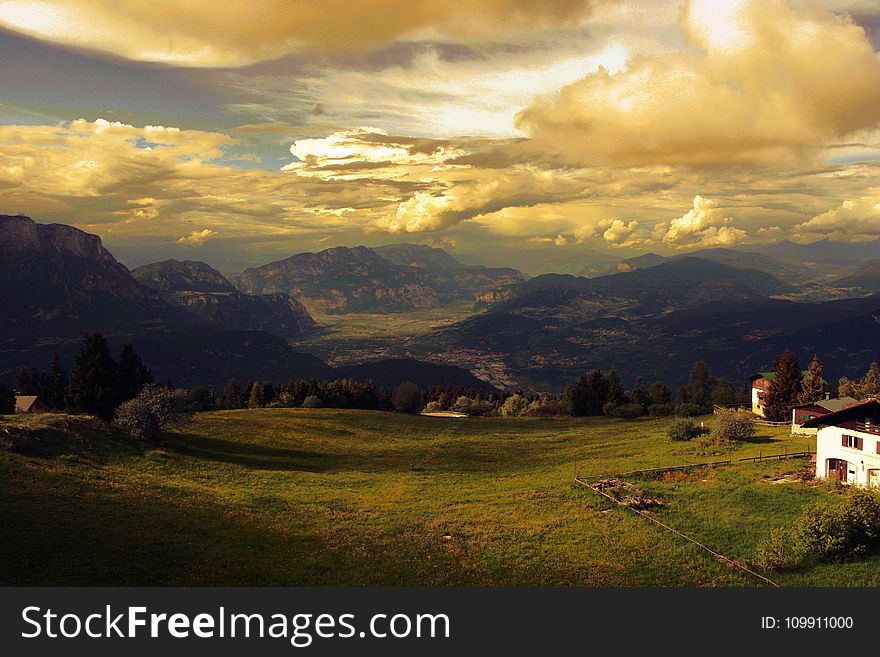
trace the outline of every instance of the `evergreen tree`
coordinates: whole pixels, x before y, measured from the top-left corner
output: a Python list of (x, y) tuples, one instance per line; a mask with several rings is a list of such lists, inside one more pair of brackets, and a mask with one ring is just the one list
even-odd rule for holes
[(11, 415), (15, 413), (15, 395), (13, 391), (5, 386), (4, 384), (0, 383), (0, 415)]
[(18, 377), (18, 383), (17, 387), (19, 395), (40, 395), (39, 384), (39, 374), (36, 368), (32, 367), (28, 368), (23, 366), (19, 368)]
[(708, 407), (711, 399), (709, 366), (706, 362), (701, 360), (695, 363), (689, 374), (688, 383), (679, 390), (679, 402), (693, 404), (703, 407)]
[(271, 384), (267, 382), (254, 382), (251, 386), (247, 404), (248, 408), (261, 408), (268, 405), (274, 395), (274, 390)]
[(651, 404), (660, 405), (672, 403), (672, 392), (669, 386), (665, 383), (661, 381), (655, 381), (652, 385), (649, 391), (649, 400)]
[(573, 384), (566, 389), (566, 397), (571, 406), (571, 413), (575, 416), (590, 416), (601, 415), (608, 396), (608, 383), (605, 374), (600, 370), (596, 369), (581, 377)]
[(723, 406), (730, 406), (734, 404), (736, 399), (736, 394), (732, 385), (725, 379), (718, 379), (712, 389), (711, 400), (714, 405)]
[(151, 371), (146, 367), (141, 358), (134, 350), (130, 343), (126, 343), (121, 351), (119, 363), (119, 380), (118, 385), (119, 403), (136, 397), (145, 385), (152, 384), (154, 380)]
[(633, 389), (630, 393), (631, 402), (638, 405), (644, 410), (646, 410), (650, 403), (648, 390), (645, 387), (641, 377), (637, 377)]
[(787, 347), (783, 354), (774, 358), (774, 367), (775, 377), (770, 383), (765, 402), (765, 414), (768, 420), (775, 421), (786, 421), (792, 406), (796, 405), (801, 391), (801, 384), (802, 372), (797, 359)]
[(625, 403), (626, 399), (626, 392), (619, 375), (616, 370), (610, 370), (606, 376), (606, 383), (607, 387), (606, 402), (615, 406)]
[(67, 408), (70, 413), (92, 413), (108, 421), (112, 418), (118, 398), (118, 384), (117, 367), (111, 355), (107, 341), (101, 333), (95, 332), (86, 335), (82, 341), (65, 398)]
[(824, 397), (825, 389), (825, 384), (822, 377), (823, 367), (817, 355), (815, 354), (808, 367), (808, 375), (803, 379), (801, 391), (798, 398), (799, 403), (804, 404), (814, 403), (820, 400)]
[(861, 382), (862, 391), (863, 395), (863, 399), (880, 396), (880, 363), (872, 362)]
[(62, 366), (58, 352), (54, 352), (49, 370), (45, 378), (45, 383), (43, 392), (41, 393), (45, 402), (53, 409), (59, 411), (64, 409), (65, 404), (64, 399), (68, 383), (66, 372)]
[(224, 409), (236, 409), (241, 407), (241, 394), (239, 385), (235, 378), (230, 378), (225, 387), (221, 399), (221, 407)]

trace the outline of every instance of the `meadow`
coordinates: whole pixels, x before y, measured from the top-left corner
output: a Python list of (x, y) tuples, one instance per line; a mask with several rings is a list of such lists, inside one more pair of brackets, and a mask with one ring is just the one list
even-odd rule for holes
[[(751, 586), (760, 583), (719, 563), (694, 546), (573, 483), (574, 470), (587, 479), (637, 469), (718, 459), (666, 438), (667, 419), (436, 418), (377, 412), (321, 409), (263, 409), (203, 413), (156, 444), (136, 445), (97, 420), (48, 415), (0, 418), (1, 434), (31, 436), (14, 450), (0, 448), (0, 585), (278, 585)], [(789, 525), (804, 504), (831, 494), (827, 487), (791, 480), (805, 462), (790, 460), (698, 470), (687, 476), (639, 480), (641, 488), (668, 501), (657, 515), (734, 558), (748, 561), (771, 527)], [(879, 584), (876, 558), (813, 568), (778, 576), (780, 583), (802, 585)], [(737, 446), (726, 458), (802, 450), (808, 441), (766, 427), (755, 441)]]

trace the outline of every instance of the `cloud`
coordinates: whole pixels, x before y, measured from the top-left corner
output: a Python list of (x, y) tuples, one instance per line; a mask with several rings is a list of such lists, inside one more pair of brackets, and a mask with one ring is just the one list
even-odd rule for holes
[(214, 237), (218, 234), (217, 231), (207, 228), (206, 228), (201, 231), (194, 230), (188, 236), (180, 237), (176, 243), (195, 246), (200, 246), (210, 239)]
[(838, 207), (820, 214), (796, 226), (794, 230), (799, 233), (809, 236), (841, 241), (870, 241), (880, 237), (880, 197), (864, 197), (854, 200), (846, 200)]
[(487, 38), (514, 30), (572, 23), (582, 18), (590, 9), (590, 0), (476, 0), (464, 6), (447, 0), (382, 0), (355, 0), (320, 2), (309, 0), (251, 0), (247, 2), (217, 2), (209, 0), (152, 0), (146, 3), (133, 0), (0, 0), (0, 26), (51, 42), (102, 51), (133, 60), (188, 66), (217, 67), (240, 66), (300, 51), (315, 49), (332, 52), (364, 50), (407, 37)]
[(609, 219), (599, 223), (597, 232), (601, 234), (604, 240), (609, 244), (618, 245), (626, 241), (633, 233), (640, 224), (637, 220), (626, 221), (619, 219)]
[(618, 73), (601, 69), (561, 89), (559, 93), (529, 107), (518, 114), (517, 125), (534, 137), (534, 147), (557, 152), (570, 161), (580, 163), (722, 165), (775, 162), (800, 157), (831, 141), (880, 123), (880, 62), (863, 28), (822, 9), (796, 8), (783, 0), (688, 0), (680, 22), (689, 49), (633, 59)]
[(743, 241), (747, 236), (745, 231), (730, 225), (734, 219), (727, 216), (719, 209), (717, 201), (696, 195), (693, 200), (693, 208), (680, 217), (668, 223), (657, 224), (654, 231), (655, 238), (674, 248), (720, 246), (733, 246)]

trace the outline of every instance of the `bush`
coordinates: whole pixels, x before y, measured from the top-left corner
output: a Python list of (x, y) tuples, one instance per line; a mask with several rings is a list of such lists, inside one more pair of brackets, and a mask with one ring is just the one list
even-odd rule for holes
[(567, 416), (571, 415), (571, 404), (566, 400), (547, 397), (540, 397), (529, 404), (523, 412), (523, 416), (534, 417), (550, 417)]
[(504, 417), (514, 417), (521, 416), (525, 411), (529, 404), (528, 400), (523, 395), (515, 394), (508, 397), (504, 402), (500, 408), (500, 415)]
[(680, 403), (675, 408), (675, 415), (682, 417), (692, 417), (705, 414), (709, 411), (706, 408), (700, 405), (691, 403)]
[(667, 429), (667, 436), (674, 441), (690, 441), (697, 437), (705, 434), (707, 430), (699, 425), (693, 420), (689, 418), (677, 417), (672, 422)]
[(410, 413), (417, 413), (422, 409), (423, 403), (423, 396), (422, 391), (416, 383), (408, 382), (403, 382), (394, 389), (392, 396), (392, 402), (394, 409), (399, 412)]
[(321, 399), (315, 395), (308, 395), (304, 400), (302, 404), (302, 408), (322, 408), (324, 405)]
[(671, 415), (674, 411), (675, 407), (672, 403), (656, 403), (648, 405), (648, 413), (653, 417), (663, 417)]
[(425, 406), (424, 411), (427, 412), (440, 412), (448, 410), (442, 402), (438, 400), (435, 400), (430, 402)]
[(752, 439), (756, 432), (756, 426), (751, 413), (744, 410), (728, 409), (719, 411), (716, 416), (716, 420), (712, 432), (712, 438), (717, 443), (726, 443), (746, 441)]
[(455, 403), (452, 405), (451, 410), (473, 416), (482, 416), (487, 415), (495, 410), (494, 404), (488, 401), (475, 399), (465, 396), (459, 396)]
[(841, 503), (833, 505), (826, 502), (819, 502), (806, 509), (796, 523), (793, 532), (795, 552), (803, 558), (812, 558), (822, 561), (830, 561), (856, 557), (877, 546), (880, 541), (880, 491), (857, 487), (853, 487), (846, 495)]
[(635, 419), (643, 415), (643, 407), (639, 404), (629, 403), (631, 404), (623, 404), (615, 406), (611, 409), (609, 415), (619, 418), (629, 420)]
[(123, 403), (117, 408), (113, 422), (137, 440), (148, 440), (154, 437), (157, 432), (166, 427), (182, 425), (190, 417), (190, 410), (187, 405), (189, 400), (186, 391), (172, 391), (163, 385), (146, 385), (136, 397)]
[(788, 569), (794, 565), (794, 560), (791, 552), (790, 537), (788, 532), (783, 529), (777, 528), (770, 531), (769, 537), (757, 544), (755, 554), (755, 564), (764, 570), (777, 571)]

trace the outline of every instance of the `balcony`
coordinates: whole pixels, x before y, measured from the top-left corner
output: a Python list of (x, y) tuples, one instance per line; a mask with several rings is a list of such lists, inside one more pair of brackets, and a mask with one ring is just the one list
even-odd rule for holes
[(858, 431), (872, 434), (876, 435), (880, 435), (880, 424), (876, 423), (868, 422), (856, 422), (855, 429)]

